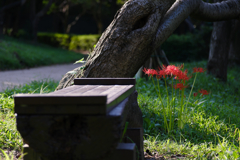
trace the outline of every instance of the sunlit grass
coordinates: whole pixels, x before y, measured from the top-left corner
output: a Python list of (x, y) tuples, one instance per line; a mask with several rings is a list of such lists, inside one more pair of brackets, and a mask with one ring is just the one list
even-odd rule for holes
[[(4, 151), (9, 151), (14, 150), (18, 152), (22, 151), (23, 142), (21, 136), (17, 130), (16, 125), (16, 121), (14, 111), (14, 103), (12, 95), (19, 93), (30, 93), (28, 94), (35, 93), (46, 93), (54, 91), (57, 86), (58, 83), (54, 81), (50, 80), (46, 80), (44, 81), (34, 81), (29, 84), (26, 84), (22, 86), (13, 88), (14, 89), (8, 89), (1, 93), (0, 94), (0, 144), (0, 148)], [(1, 155), (5, 158), (2, 159), (7, 159), (9, 158), (10, 160), (14, 159), (14, 155), (8, 155), (8, 158), (3, 152), (0, 155), (0, 160), (1, 160)]]
[[(189, 114), (184, 116), (186, 123), (184, 129), (179, 129), (175, 126), (173, 132), (169, 135), (163, 128), (163, 116), (161, 107), (159, 105), (159, 101), (153, 86), (150, 80), (149, 81), (142, 79), (138, 80), (137, 89), (139, 93), (138, 102), (143, 112), (145, 137), (145, 145), (149, 150), (156, 151), (166, 157), (170, 155), (175, 155), (180, 154), (185, 156), (190, 159), (238, 159), (240, 154), (239, 137), (240, 118), (239, 120), (240, 109), (239, 96), (240, 96), (238, 79), (239, 67), (229, 68), (228, 82), (226, 84), (211, 76), (205, 73), (197, 78), (194, 90), (196, 91), (202, 88), (206, 89), (212, 93), (210, 95), (203, 97), (198, 97), (198, 99), (190, 99), (190, 102), (188, 106)], [(206, 68), (206, 62), (195, 62), (193, 63), (188, 63), (184, 65), (189, 71), (194, 67), (202, 67)], [(190, 87), (186, 90), (185, 94), (188, 95), (190, 91)]]
[[(167, 159), (176, 156), (184, 157), (186, 159), (227, 159), (232, 160), (239, 159), (240, 151), (239, 142), (240, 133), (238, 129), (240, 126), (240, 104), (239, 100), (240, 94), (239, 88), (240, 88), (239, 80), (240, 76), (238, 76), (240, 68), (236, 67), (229, 69), (228, 82), (224, 83), (213, 77), (208, 75), (205, 73), (197, 77), (196, 83), (194, 88), (194, 92), (202, 88), (206, 89), (212, 93), (207, 96), (190, 99), (190, 103), (188, 105), (188, 115), (185, 115), (185, 125), (183, 129), (178, 129), (176, 125), (170, 135), (163, 129), (163, 116), (161, 107), (159, 105), (159, 100), (151, 81), (149, 81), (142, 79), (137, 80), (137, 89), (139, 94), (138, 99), (139, 105), (143, 113), (144, 125), (144, 142), (145, 150), (147, 149), (152, 153), (156, 152)], [(0, 130), (0, 148), (4, 150), (17, 150), (21, 151), (22, 141), (19, 133), (17, 132), (14, 111), (14, 107), (12, 95), (18, 93), (39, 93), (52, 92), (57, 87), (57, 82), (47, 80), (39, 82), (35, 81), (29, 84), (0, 93), (0, 117), (1, 121)], [(185, 68), (201, 67), (205, 68), (206, 62), (185, 63)], [(190, 91), (190, 86), (186, 90), (186, 96)], [(164, 87), (164, 83), (160, 83), (160, 87)]]

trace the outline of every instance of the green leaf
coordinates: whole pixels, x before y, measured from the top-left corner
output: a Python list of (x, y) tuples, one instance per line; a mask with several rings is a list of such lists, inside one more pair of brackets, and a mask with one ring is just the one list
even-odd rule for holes
[(72, 74), (76, 74), (78, 72), (76, 71), (70, 71), (66, 73)]
[(81, 63), (85, 63), (85, 61), (82, 61), (85, 59), (83, 58), (79, 60), (74, 63), (74, 64)]

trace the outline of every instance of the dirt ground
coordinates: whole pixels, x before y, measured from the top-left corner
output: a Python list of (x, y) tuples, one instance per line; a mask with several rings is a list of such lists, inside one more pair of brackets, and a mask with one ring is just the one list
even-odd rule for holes
[(56, 65), (41, 67), (27, 69), (19, 70), (4, 71), (0, 71), (0, 92), (1, 92), (7, 88), (9, 87), (10, 88), (16, 86), (22, 85), (30, 82), (36, 80), (52, 79), (53, 80), (60, 81), (63, 75), (69, 71), (74, 69), (81, 66), (79, 65), (81, 64), (74, 64), (76, 65), (70, 64), (65, 64), (61, 65)]

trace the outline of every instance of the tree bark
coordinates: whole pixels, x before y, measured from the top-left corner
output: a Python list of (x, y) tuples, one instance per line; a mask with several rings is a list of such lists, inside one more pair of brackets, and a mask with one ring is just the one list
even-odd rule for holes
[(21, 0), (5, 5), (6, 1), (7, 0), (3, 0), (1, 4), (3, 4), (3, 6), (4, 7), (0, 8), (0, 39), (3, 34), (4, 23), (4, 19), (5, 11), (10, 9), (19, 5), (23, 5), (26, 1), (27, 0)]
[(67, 26), (66, 33), (69, 34), (72, 26), (76, 24), (80, 17), (86, 13), (86, 10), (85, 9), (75, 17), (74, 21), (73, 21), (69, 24)]
[(226, 82), (227, 80), (227, 73), (228, 59), (228, 55), (230, 47), (231, 24), (231, 21), (224, 21), (220, 22), (214, 22), (213, 30), (212, 32), (210, 48), (209, 57), (207, 68), (208, 74), (212, 74), (216, 77)]
[[(33, 31), (32, 35), (33, 33), (33, 41), (36, 42), (37, 42), (37, 30), (40, 18), (47, 12), (54, 1), (55, 0), (49, 0), (48, 4), (44, 7), (43, 8), (42, 10), (37, 13), (34, 17), (33, 21), (32, 22), (32, 26), (33, 30), (31, 31)], [(32, 0), (35, 2), (36, 2), (36, 0)]]
[[(239, 61), (239, 55), (236, 50), (240, 51), (239, 43), (237, 44), (235, 42), (240, 42), (240, 38), (238, 38), (240, 34), (236, 31), (240, 31), (239, 26), (240, 28), (239, 20), (230, 20), (228, 21), (214, 22), (213, 30), (211, 38), (209, 57), (207, 68), (208, 75), (209, 74), (211, 74), (223, 81), (226, 82), (227, 80), (227, 74), (228, 60), (230, 60), (232, 66), (235, 62)], [(216, 0), (213, 2), (219, 2), (222, 0)]]
[(212, 4), (206, 3), (201, 0), (128, 0), (116, 14), (112, 22), (101, 36), (94, 50), (89, 57), (84, 67), (79, 68), (75, 68), (76, 74), (71, 74), (67, 73), (60, 82), (58, 89), (66, 87), (72, 84), (73, 79), (77, 77), (133, 77), (138, 70), (151, 55), (172, 33), (178, 26), (183, 21), (190, 15), (193, 17), (203, 20), (210, 21), (219, 21), (227, 19), (236, 19), (240, 17), (240, 0), (231, 0)]
[(230, 43), (229, 57), (228, 60), (229, 60), (229, 64), (230, 66), (235, 65), (240, 65), (240, 44), (239, 46), (240, 42), (240, 21), (238, 20), (232, 20), (231, 36)]

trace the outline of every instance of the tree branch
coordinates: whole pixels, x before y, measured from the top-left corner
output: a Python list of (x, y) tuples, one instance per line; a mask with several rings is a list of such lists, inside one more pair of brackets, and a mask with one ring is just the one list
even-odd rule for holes
[(51, 6), (54, 1), (55, 0), (49, 0), (48, 4), (39, 12), (36, 14), (36, 17), (42, 17), (48, 10)]
[(180, 24), (182, 22), (195, 10), (199, 4), (201, 0), (177, 0), (167, 12), (164, 16), (159, 25), (159, 27), (157, 31), (156, 36), (154, 47), (155, 48), (157, 48), (161, 46), (161, 45), (173, 32)]
[(240, 0), (226, 0), (228, 1), (223, 1), (219, 3), (212, 3), (214, 4), (203, 2), (202, 0), (198, 8), (192, 15), (194, 18), (205, 21), (223, 21), (231, 19), (240, 19)]
[(197, 19), (207, 21), (222, 21), (228, 19), (235, 19), (239, 18), (240, 20), (240, 0), (232, 0), (224, 1), (220, 3), (213, 3), (215, 4), (206, 3), (201, 0), (177, 0), (167, 12), (164, 17), (161, 21), (156, 35), (155, 40), (154, 48), (158, 48), (173, 32), (180, 24), (183, 21), (190, 15)]
[(4, 11), (16, 6), (21, 5), (22, 5), (27, 1), (25, 0), (19, 0), (19, 1), (11, 3), (11, 4), (5, 6), (0, 9), (0, 12), (4, 12)]
[(76, 24), (76, 23), (79, 19), (80, 17), (86, 13), (86, 9), (85, 9), (75, 17), (74, 21), (73, 21), (69, 24), (68, 24), (66, 33), (70, 33), (70, 30), (72, 26)]

